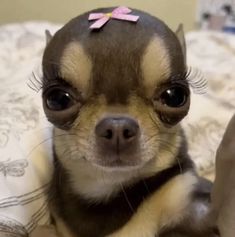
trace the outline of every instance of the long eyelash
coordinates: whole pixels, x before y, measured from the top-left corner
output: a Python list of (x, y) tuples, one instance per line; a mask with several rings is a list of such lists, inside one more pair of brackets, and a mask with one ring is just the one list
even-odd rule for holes
[(43, 85), (43, 77), (42, 77), (40, 72), (34, 72), (33, 70), (32, 74), (29, 79), (27, 83), (27, 86), (31, 89), (37, 93), (42, 89)]
[[(27, 86), (34, 91), (38, 93), (43, 87), (45, 85), (50, 81), (47, 78), (47, 73), (45, 70), (45, 74), (43, 77), (42, 68), (40, 67), (33, 71), (27, 83)], [(54, 77), (56, 78), (60, 78), (60, 76), (55, 70), (55, 74)], [(49, 61), (47, 62), (53, 65), (60, 65), (58, 64), (53, 62), (53, 61)]]
[(198, 69), (192, 67), (188, 67), (185, 77), (189, 85), (192, 89), (194, 93), (199, 94), (205, 94), (208, 88), (207, 81), (202, 72)]
[[(199, 69), (191, 67), (188, 67), (186, 72), (184, 76), (187, 81), (189, 85), (192, 89), (194, 93), (199, 94), (205, 94), (207, 90), (208, 86), (207, 81), (203, 74)], [(43, 80), (42, 73), (37, 70), (37, 72), (33, 71), (27, 83), (27, 86), (34, 91), (38, 93), (42, 88), (43, 86)], [(177, 77), (173, 79), (175, 80), (173, 81), (177, 81), (177, 78), (181, 80), (182, 79)]]

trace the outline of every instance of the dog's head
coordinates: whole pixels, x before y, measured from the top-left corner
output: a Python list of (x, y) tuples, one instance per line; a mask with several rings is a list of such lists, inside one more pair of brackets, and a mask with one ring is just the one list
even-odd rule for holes
[[(54, 144), (57, 155), (66, 168), (72, 172), (85, 172), (89, 166), (89, 176), (98, 170), (105, 172), (111, 171), (131, 176), (135, 171), (147, 173), (156, 172), (156, 169), (164, 169), (174, 162), (181, 140), (179, 134), (179, 128), (178, 124), (188, 112), (190, 98), (188, 84), (186, 78), (186, 67), (183, 47), (176, 35), (160, 20), (148, 14), (135, 10), (133, 14), (141, 16), (137, 23), (120, 21), (112, 19), (102, 28), (98, 30), (89, 30), (88, 13), (73, 19), (54, 35), (46, 47), (43, 59), (43, 103), (45, 112), (48, 118), (55, 126)], [(96, 12), (109, 12), (113, 9), (100, 9)]]

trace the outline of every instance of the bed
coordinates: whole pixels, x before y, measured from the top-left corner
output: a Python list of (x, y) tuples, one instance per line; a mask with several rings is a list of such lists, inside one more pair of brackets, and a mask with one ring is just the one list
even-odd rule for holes
[[(53, 33), (62, 26), (46, 22), (27, 22), (19, 24), (12, 24), (0, 26), (0, 99), (1, 103), (0, 112), (0, 236), (16, 237), (26, 237), (37, 225), (49, 223), (50, 216), (46, 194), (48, 190), (51, 175), (53, 171), (51, 149), (51, 126), (47, 121), (41, 107), (40, 92), (34, 78), (40, 78), (40, 66), (42, 54), (46, 43), (44, 32), (47, 28)], [(189, 114), (183, 122), (189, 145), (189, 152), (197, 167), (199, 174), (212, 180), (214, 176), (214, 163), (216, 150), (228, 122), (235, 110), (235, 35), (205, 31), (197, 31), (186, 34), (188, 66), (200, 69), (208, 83), (205, 91), (200, 90), (192, 94), (192, 102)], [(191, 75), (201, 75), (194, 68)]]

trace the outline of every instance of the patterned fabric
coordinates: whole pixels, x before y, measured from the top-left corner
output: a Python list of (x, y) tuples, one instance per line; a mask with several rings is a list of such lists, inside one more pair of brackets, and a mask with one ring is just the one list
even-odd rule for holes
[(235, 112), (235, 44), (235, 35), (231, 35), (217, 32), (205, 32), (201, 31), (188, 33), (186, 39), (188, 52), (187, 54), (188, 64), (202, 71), (208, 83), (208, 87), (206, 93), (201, 95), (192, 94), (192, 98), (191, 109), (189, 114), (183, 122), (189, 143), (189, 152), (196, 164), (200, 174), (213, 180), (214, 176), (214, 165), (216, 149), (220, 142), (226, 126), (229, 120)]
[[(52, 171), (51, 156), (51, 125), (46, 122), (45, 116), (42, 110), (40, 94), (29, 88), (34, 85), (30, 81), (33, 70), (36, 75), (40, 74), (40, 66), (41, 58), (45, 44), (44, 30), (49, 29), (53, 34), (60, 26), (44, 22), (27, 22), (29, 23), (5, 25), (0, 27), (0, 99), (1, 103), (0, 110), (0, 231), (0, 237), (26, 236), (33, 230), (36, 225), (48, 223), (49, 217), (46, 195)], [(189, 116), (185, 119), (183, 124), (186, 129), (186, 136), (188, 137), (190, 154), (195, 161), (200, 174), (213, 178), (215, 152), (228, 121), (235, 109), (235, 68), (235, 40), (234, 36), (216, 33), (204, 32), (192, 32), (187, 35), (188, 57), (189, 65), (199, 68), (203, 71), (208, 81), (208, 90), (206, 95), (192, 95), (192, 104)]]
[(51, 142), (50, 125), (47, 123), (41, 107), (41, 95), (29, 88), (28, 84), (31, 86), (32, 71), (38, 73), (45, 42), (44, 30), (48, 28), (53, 32), (59, 27), (46, 23), (28, 23), (24, 24), (18, 24), (8, 25), (0, 27), (0, 115), (0, 221), (0, 236), (15, 237), (23, 237), (32, 231), (37, 224), (44, 224), (48, 222), (49, 216), (46, 197), (45, 193), (48, 192), (48, 186), (52, 169), (51, 158)]

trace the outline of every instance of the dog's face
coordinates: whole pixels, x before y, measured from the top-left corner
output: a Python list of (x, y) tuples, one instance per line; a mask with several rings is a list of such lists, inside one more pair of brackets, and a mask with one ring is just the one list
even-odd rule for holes
[[(133, 174), (137, 171), (154, 172), (158, 169), (163, 169), (170, 165), (175, 159), (181, 140), (180, 141), (178, 122), (187, 114), (189, 107), (189, 90), (186, 75), (186, 67), (182, 48), (175, 34), (161, 21), (145, 13), (134, 10), (134, 14), (140, 16), (139, 22), (134, 23), (112, 20), (101, 29), (96, 31), (89, 30), (88, 14), (77, 17), (56, 33), (49, 43), (44, 53), (43, 64), (44, 79), (43, 84), (43, 103), (45, 112), (48, 118), (55, 126), (55, 149), (59, 158), (66, 168), (74, 173), (87, 171), (90, 175), (98, 170), (106, 171), (121, 172), (124, 176)], [(97, 12), (110, 12), (112, 9), (102, 9)]]

